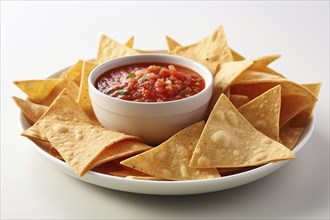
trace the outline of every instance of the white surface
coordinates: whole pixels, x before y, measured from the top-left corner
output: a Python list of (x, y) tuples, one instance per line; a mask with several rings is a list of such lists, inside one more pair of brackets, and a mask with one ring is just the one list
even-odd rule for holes
[[(239, 2), (182, 3), (166, 2), (162, 3), (140, 2), (130, 3), (52, 2), (1, 2), (1, 218), (81, 219), (88, 218), (144, 218), (284, 218), (308, 218), (312, 219), (329, 218), (329, 2)], [(191, 196), (168, 197), (139, 195), (106, 189), (82, 182), (70, 177), (55, 169), (52, 164), (41, 156), (19, 136), (18, 119), (18, 109), (9, 97), (13, 95), (20, 97), (25, 95), (10, 82), (17, 80), (42, 78), (61, 68), (74, 63), (79, 59), (88, 59), (95, 56), (100, 34), (106, 34), (124, 43), (133, 33), (136, 37), (136, 47), (144, 49), (157, 49), (166, 47), (166, 43), (163, 36), (167, 34), (183, 44), (192, 43), (207, 35), (219, 24), (223, 24), (230, 46), (249, 58), (272, 53), (280, 53), (283, 57), (270, 66), (289, 78), (300, 83), (324, 82), (315, 111), (315, 130), (310, 140), (294, 161), (272, 174), (253, 183), (233, 189), (215, 193)]]
[[(209, 70), (204, 66), (192, 60), (177, 56), (161, 54), (143, 54), (123, 57), (106, 62), (94, 69), (91, 73), (88, 80), (89, 91), (90, 97), (95, 114), (100, 123), (105, 127), (109, 129), (141, 137), (149, 145), (155, 146), (163, 142), (179, 131), (188, 126), (203, 120), (207, 110), (209, 101), (211, 99), (213, 86), (213, 77)], [(104, 94), (96, 89), (95, 84), (96, 79), (105, 72), (111, 69), (122, 66), (137, 63), (147, 63), (145, 62), (162, 63), (169, 63), (174, 64), (188, 68), (200, 74), (204, 79), (205, 83), (205, 87), (202, 91), (195, 95), (184, 99), (167, 102), (154, 102), (150, 103), (137, 102), (133, 102), (112, 97)]]

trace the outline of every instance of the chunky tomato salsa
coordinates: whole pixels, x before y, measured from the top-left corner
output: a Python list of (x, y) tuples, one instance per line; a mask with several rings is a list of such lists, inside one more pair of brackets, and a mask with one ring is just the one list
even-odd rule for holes
[(189, 97), (198, 93), (204, 89), (205, 85), (204, 79), (197, 73), (190, 69), (181, 66), (161, 63), (141, 63), (137, 64), (133, 64), (112, 69), (102, 74), (96, 81), (95, 85), (98, 90), (105, 94), (122, 99), (127, 100), (141, 102), (160, 102), (177, 100)]

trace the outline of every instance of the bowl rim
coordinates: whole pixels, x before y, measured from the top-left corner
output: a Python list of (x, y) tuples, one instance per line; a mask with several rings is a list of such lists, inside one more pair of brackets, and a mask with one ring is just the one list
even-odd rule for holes
[[(116, 102), (124, 103), (134, 105), (156, 105), (158, 106), (167, 105), (185, 102), (189, 102), (192, 99), (196, 99), (208, 92), (211, 92), (211, 97), (213, 92), (213, 76), (209, 69), (203, 65), (198, 62), (194, 61), (194, 60), (179, 56), (174, 55), (162, 54), (138, 54), (136, 55), (132, 55), (116, 58), (102, 63), (93, 69), (88, 78), (89, 93), (93, 92), (95, 94), (103, 98)], [(193, 65), (203, 70), (209, 77), (206, 77), (198, 72), (194, 70), (192, 70), (196, 72), (203, 78), (205, 82), (205, 86), (202, 91), (189, 97), (184, 98), (177, 100), (168, 101), (160, 102), (140, 102), (128, 100), (121, 99), (107, 95), (101, 92), (96, 88), (92, 79), (96, 73), (99, 69), (104, 68), (104, 65), (108, 65), (111, 63), (117, 62), (121, 60), (138, 58), (136, 57), (157, 57), (172, 58), (184, 61), (189, 62)], [(137, 62), (129, 62), (126, 64), (122, 64), (115, 67), (114, 68), (131, 64), (138, 64), (143, 62), (135, 61)], [(96, 78), (103, 74), (106, 71), (107, 71), (113, 68), (105, 68), (108, 69), (101, 73), (97, 73), (98, 75)], [(181, 66), (185, 68), (191, 69), (192, 68), (182, 65)], [(153, 62), (152, 60), (148, 62)], [(153, 61), (156, 62), (158, 61)], [(92, 95), (91, 98), (92, 100)]]

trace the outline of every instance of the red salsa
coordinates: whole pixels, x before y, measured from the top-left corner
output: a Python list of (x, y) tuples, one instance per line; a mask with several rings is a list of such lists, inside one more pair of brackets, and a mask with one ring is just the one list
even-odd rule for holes
[(204, 89), (205, 85), (205, 81), (199, 74), (192, 70), (181, 66), (161, 63), (152, 64), (148, 63), (140, 63), (138, 64), (133, 64), (119, 67), (108, 71), (102, 74), (96, 81), (95, 85), (98, 90), (105, 94), (122, 99), (127, 100), (141, 102), (160, 102), (177, 100), (189, 97), (198, 93)]

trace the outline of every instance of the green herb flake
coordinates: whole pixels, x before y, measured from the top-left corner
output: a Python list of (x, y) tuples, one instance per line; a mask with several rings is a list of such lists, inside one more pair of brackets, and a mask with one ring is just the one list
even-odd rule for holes
[(148, 81), (148, 78), (144, 77), (140, 80), (143, 82)]
[(125, 90), (120, 90), (122, 91), (118, 91), (116, 92), (120, 95), (124, 95), (127, 94), (127, 91)]
[(135, 73), (134, 72), (130, 72), (127, 77), (130, 78), (134, 78), (135, 77)]

